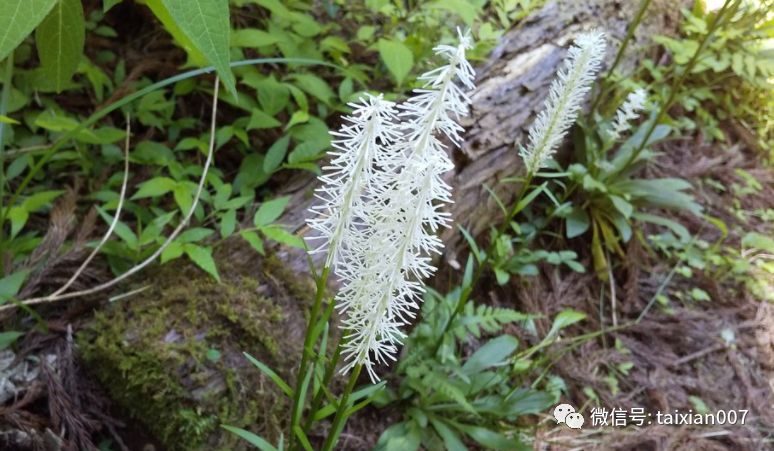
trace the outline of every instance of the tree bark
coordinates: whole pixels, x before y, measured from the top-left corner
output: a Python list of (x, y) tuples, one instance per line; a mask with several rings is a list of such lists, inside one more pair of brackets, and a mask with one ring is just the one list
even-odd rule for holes
[[(462, 122), (466, 129), (465, 141), (461, 148), (451, 150), (456, 169), (448, 178), (454, 193), (454, 204), (448, 207), (456, 224), (465, 226), (476, 238), (501, 220), (500, 210), (485, 187), (489, 187), (507, 204), (512, 201), (520, 186), (512, 183), (500, 183), (504, 178), (520, 175), (523, 165), (518, 153), (518, 145), (523, 142), (528, 128), (539, 111), (568, 46), (580, 32), (595, 28), (605, 31), (609, 42), (604, 73), (611, 64), (633, 18), (641, 3), (636, 0), (557, 0), (547, 2), (544, 7), (505, 35), (486, 63), (477, 69), (477, 87), (472, 94), (472, 114)], [(627, 73), (646, 55), (649, 39), (656, 34), (670, 34), (675, 30), (679, 17), (679, 7), (686, 1), (654, 0), (617, 68)], [(314, 198), (310, 194), (318, 182), (312, 177), (302, 174), (284, 190), (294, 198), (281, 222), (291, 225), (301, 236), (310, 232), (304, 223)], [(303, 252), (279, 248), (280, 255), (293, 270), (307, 273), (307, 260)], [(461, 238), (455, 227), (443, 232), (442, 238), (446, 245), (446, 260), (453, 263)]]

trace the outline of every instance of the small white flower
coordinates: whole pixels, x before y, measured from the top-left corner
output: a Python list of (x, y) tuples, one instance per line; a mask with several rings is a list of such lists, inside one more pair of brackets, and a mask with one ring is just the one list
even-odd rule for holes
[(548, 98), (528, 132), (529, 146), (520, 148), (520, 154), (526, 166), (528, 173), (534, 174), (552, 157), (565, 134), (575, 121), (584, 99), (591, 87), (604, 56), (606, 47), (604, 33), (593, 31), (578, 36), (569, 51), (562, 67), (550, 87)]
[(316, 196), (324, 202), (320, 205), (315, 206), (310, 210), (317, 215), (307, 221), (309, 226), (319, 234), (308, 239), (318, 239), (323, 241), (312, 252), (327, 252), (326, 266), (331, 267), (341, 262), (351, 235), (360, 233), (358, 224), (359, 218), (363, 217), (364, 198), (369, 190), (377, 189), (372, 184), (382, 182), (382, 178), (377, 177), (376, 167), (395, 164), (396, 154), (390, 153), (391, 145), (398, 135), (394, 122), (396, 112), (394, 103), (384, 100), (382, 95), (375, 96), (367, 95), (358, 103), (349, 104), (354, 110), (352, 114), (343, 118), (344, 122), (339, 131), (330, 133), (336, 138), (332, 144), (333, 149), (328, 153), (333, 157), (329, 165), (323, 168), (324, 172), (319, 178), (323, 185), (316, 190)]
[(640, 112), (644, 109), (647, 98), (647, 94), (645, 90), (640, 88), (630, 93), (624, 102), (619, 108), (616, 113), (616, 117), (611, 129), (610, 136), (611, 140), (615, 141), (624, 133), (628, 131), (631, 127), (630, 121), (637, 119)]

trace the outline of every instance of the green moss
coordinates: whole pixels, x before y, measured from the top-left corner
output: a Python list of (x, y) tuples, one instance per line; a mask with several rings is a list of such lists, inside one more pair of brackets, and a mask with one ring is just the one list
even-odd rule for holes
[[(275, 441), (284, 425), (288, 401), (278, 389), (243, 357), (242, 352), (248, 352), (284, 376), (290, 374), (300, 352), (304, 326), (303, 307), (313, 292), (308, 280), (302, 276), (299, 281), (275, 260), (246, 262), (238, 259), (221, 259), (220, 270), (224, 281), (219, 284), (201, 271), (182, 261), (177, 261), (163, 267), (153, 276), (137, 285), (150, 287), (139, 295), (107, 306), (78, 336), (78, 343), (87, 366), (103, 384), (113, 399), (132, 415), (144, 423), (153, 434), (170, 449), (244, 449), (245, 443), (218, 427), (222, 423), (246, 428)], [(242, 261), (242, 267), (232, 261)]]

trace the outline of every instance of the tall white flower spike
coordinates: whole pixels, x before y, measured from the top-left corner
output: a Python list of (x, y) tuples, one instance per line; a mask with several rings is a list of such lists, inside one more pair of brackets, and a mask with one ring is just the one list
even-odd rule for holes
[(645, 90), (640, 88), (630, 93), (624, 102), (617, 111), (610, 135), (612, 141), (616, 141), (622, 134), (628, 131), (631, 127), (630, 121), (637, 119), (640, 112), (645, 108), (645, 104), (647, 100), (647, 94)]
[(592, 31), (578, 36), (569, 51), (562, 67), (550, 87), (548, 98), (528, 132), (529, 146), (520, 148), (520, 154), (525, 163), (528, 173), (534, 174), (552, 157), (564, 136), (576, 119), (584, 98), (590, 89), (604, 56), (606, 47), (604, 33), (597, 31)]
[(344, 122), (339, 131), (330, 133), (336, 138), (332, 143), (333, 149), (328, 155), (334, 156), (329, 165), (323, 168), (324, 172), (319, 178), (323, 185), (314, 194), (322, 201), (321, 205), (314, 206), (311, 210), (316, 216), (307, 221), (308, 225), (318, 233), (309, 240), (323, 240), (312, 252), (327, 252), (326, 267), (338, 266), (344, 258), (351, 236), (360, 234), (358, 222), (362, 222), (364, 203), (368, 191), (377, 188), (370, 186), (384, 179), (376, 176), (376, 167), (395, 164), (395, 153), (390, 153), (391, 145), (398, 136), (394, 122), (396, 115), (395, 104), (383, 99), (383, 95), (375, 96), (367, 95), (358, 102), (349, 104), (354, 110), (352, 114), (343, 118)]
[(349, 330), (343, 352), (347, 364), (341, 371), (346, 372), (362, 363), (374, 383), (378, 379), (374, 366), (396, 360), (398, 346), (406, 335), (400, 330), (413, 319), (424, 289), (422, 280), (435, 272), (430, 255), (441, 252), (443, 244), (435, 234), (439, 228), (449, 226), (450, 215), (441, 211), (442, 205), (451, 202), (450, 186), (442, 180), (443, 174), (454, 167), (436, 134), (443, 134), (454, 144), (460, 144), (462, 128), (454, 119), (467, 115), (470, 100), (465, 91), (473, 88), (474, 71), (466, 59), (465, 53), (471, 46), (470, 36), (460, 33), (458, 46), (438, 45), (434, 52), (446, 60), (448, 64), (424, 74), (419, 79), (425, 83), (423, 88), (415, 90), (415, 95), (399, 107), (400, 113), (402, 138), (395, 146), (396, 154), (404, 156), (401, 165), (384, 166), (389, 183), (375, 184), (366, 214), (369, 232), (353, 254), (359, 256), (351, 261), (345, 277), (348, 281), (338, 295), (338, 308), (348, 313), (344, 325)]

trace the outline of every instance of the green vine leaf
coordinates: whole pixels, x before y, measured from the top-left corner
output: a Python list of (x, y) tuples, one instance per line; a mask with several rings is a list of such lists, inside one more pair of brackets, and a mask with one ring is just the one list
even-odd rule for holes
[(26, 37), (35, 29), (48, 14), (56, 3), (56, 0), (5, 0), (0, 3), (0, 31), (0, 51), (0, 61), (5, 59), (22, 41)]
[(61, 92), (77, 69), (83, 52), (85, 40), (85, 29), (83, 8), (80, 0), (59, 0), (45, 19), (41, 22), (36, 31), (36, 44), (41, 63), (41, 68), (44, 75), (52, 84), (55, 92)]
[(230, 37), (229, 4), (227, 0), (161, 0), (175, 22), (194, 45), (216, 69), (222, 81), (231, 94), (236, 97), (235, 79), (229, 65), (230, 61), (229, 51)]

